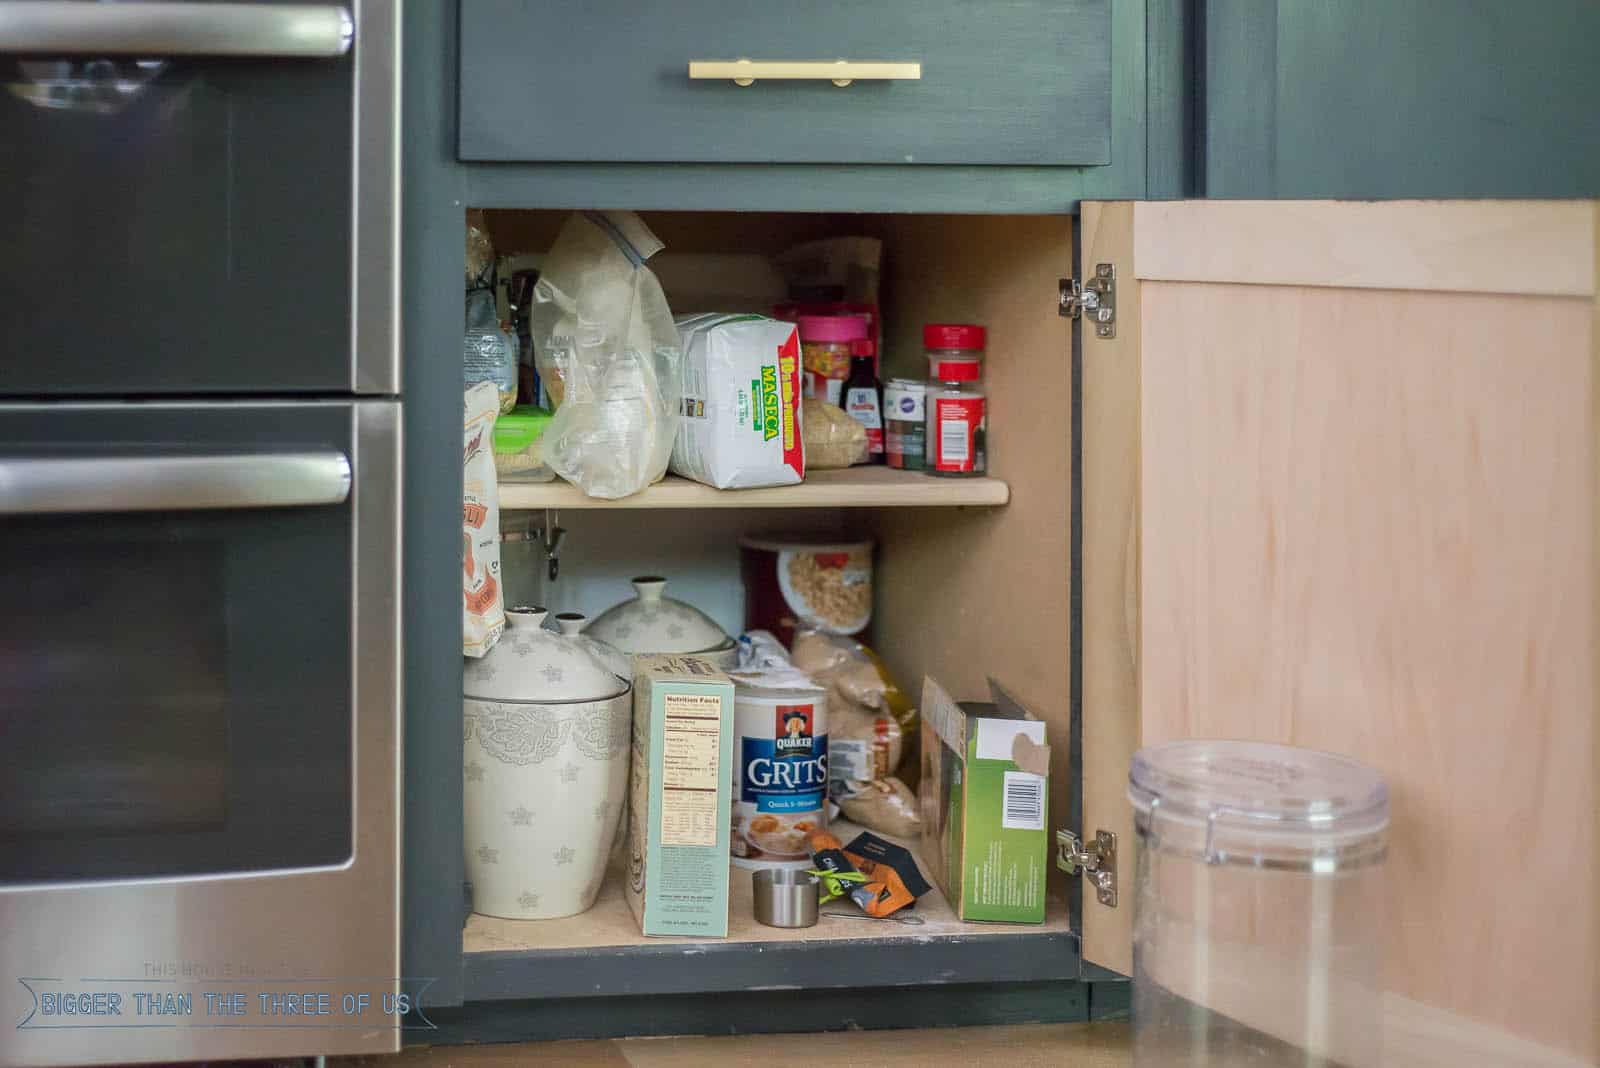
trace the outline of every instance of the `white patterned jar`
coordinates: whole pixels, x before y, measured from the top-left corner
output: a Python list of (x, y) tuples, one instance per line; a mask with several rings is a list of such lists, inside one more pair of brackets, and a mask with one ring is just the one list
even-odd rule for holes
[(626, 797), (631, 737), (631, 683), (614, 670), (622, 663), (589, 639), (543, 629), (544, 609), (508, 609), (506, 634), (484, 658), (467, 661), (464, 673), (464, 808), (466, 869), (473, 888), (473, 910), (481, 914), (512, 919), (552, 919), (577, 914), (592, 907), (599, 892)]
[(585, 633), (632, 655), (661, 654), (692, 654), (706, 659), (721, 670), (731, 670), (738, 665), (738, 645), (707, 615), (686, 602), (665, 596), (667, 580), (661, 576), (637, 576), (631, 582), (637, 594), (635, 598), (612, 606), (587, 625)]

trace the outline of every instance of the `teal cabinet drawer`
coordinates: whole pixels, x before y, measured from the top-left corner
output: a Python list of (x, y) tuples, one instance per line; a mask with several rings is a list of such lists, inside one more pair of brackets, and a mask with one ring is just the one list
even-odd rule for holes
[[(573, 0), (464, 0), (460, 9), (459, 157), (467, 161), (1088, 165), (1110, 163), (1111, 91), (1111, 0), (754, 0), (682, 0), (624, 5)], [(919, 79), (858, 79), (841, 88), (829, 80), (758, 79), (746, 87), (726, 78), (691, 79), (691, 61), (846, 61), (920, 65)]]

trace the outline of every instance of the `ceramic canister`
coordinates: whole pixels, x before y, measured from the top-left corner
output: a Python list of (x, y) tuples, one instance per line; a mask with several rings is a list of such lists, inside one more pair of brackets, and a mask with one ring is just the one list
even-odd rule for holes
[(543, 609), (508, 610), (508, 631), (484, 658), (467, 662), (464, 674), (464, 799), (466, 868), (473, 887), (473, 909), (482, 914), (515, 919), (551, 919), (590, 909), (598, 895), (626, 797), (632, 708), (630, 682), (616, 671), (626, 658), (576, 634), (582, 618), (562, 620), (567, 635), (543, 629)]

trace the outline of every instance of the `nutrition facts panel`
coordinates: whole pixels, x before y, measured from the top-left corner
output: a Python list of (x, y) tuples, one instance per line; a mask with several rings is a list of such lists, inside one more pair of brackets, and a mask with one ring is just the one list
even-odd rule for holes
[(716, 846), (718, 838), (717, 809), (722, 698), (715, 695), (691, 694), (668, 694), (664, 696), (663, 763), (660, 842), (664, 845)]

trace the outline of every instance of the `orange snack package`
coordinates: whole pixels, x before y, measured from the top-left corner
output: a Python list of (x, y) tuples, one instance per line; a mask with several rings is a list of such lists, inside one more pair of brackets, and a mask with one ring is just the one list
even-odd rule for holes
[(881, 888), (870, 906), (864, 910), (871, 916), (887, 916), (913, 903), (930, 889), (910, 851), (864, 831), (843, 848), (843, 854), (868, 880), (867, 885)]

